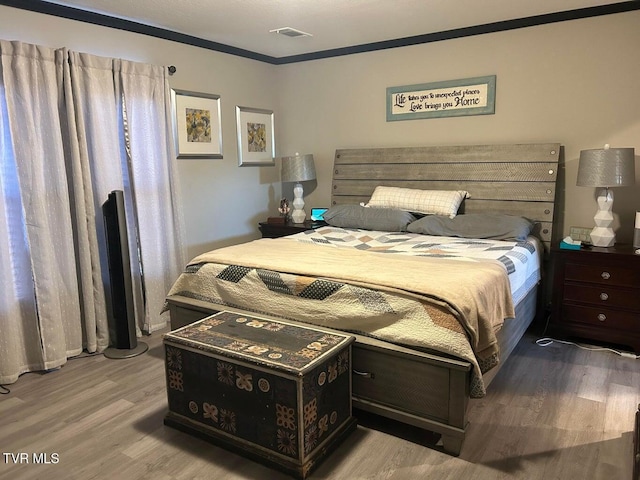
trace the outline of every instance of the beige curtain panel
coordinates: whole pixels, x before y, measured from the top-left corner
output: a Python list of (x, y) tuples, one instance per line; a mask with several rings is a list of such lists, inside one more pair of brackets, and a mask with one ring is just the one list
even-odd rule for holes
[(185, 254), (176, 177), (176, 165), (171, 143), (169, 88), (165, 68), (17, 42), (0, 41), (0, 285), (0, 384), (14, 383), (23, 372), (55, 369), (82, 352), (100, 352), (109, 346), (109, 283), (102, 206), (110, 191), (118, 189), (125, 192), (130, 252), (140, 252), (140, 258), (131, 262), (136, 302), (136, 326), (140, 332), (151, 332), (165, 326), (167, 319), (160, 314), (165, 294), (185, 263)]

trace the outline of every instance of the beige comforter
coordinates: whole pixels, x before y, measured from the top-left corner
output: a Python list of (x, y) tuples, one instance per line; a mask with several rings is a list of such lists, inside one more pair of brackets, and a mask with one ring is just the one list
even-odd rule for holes
[[(168, 294), (182, 294), (199, 289), (198, 295), (225, 300), (226, 304), (242, 307), (241, 301), (247, 302), (244, 307), (257, 311), (318, 324), (337, 329), (363, 332), (389, 342), (439, 350), (473, 362), (477, 375), (497, 362), (498, 351), (495, 333), (506, 318), (515, 317), (507, 272), (499, 261), (465, 262), (440, 258), (394, 256), (346, 248), (328, 248), (284, 238), (264, 239), (219, 249), (201, 255), (191, 260), (190, 265), (235, 265), (337, 281), (384, 292), (393, 314), (363, 315), (354, 305), (353, 312), (349, 311), (352, 302), (341, 302), (339, 313), (300, 307), (290, 295), (282, 295), (275, 303), (273, 297), (263, 299), (261, 290), (256, 286), (248, 297), (246, 290), (234, 292), (235, 286), (218, 287), (214, 281), (204, 281), (196, 275), (183, 274)], [(476, 389), (481, 389), (474, 396), (484, 395), (484, 388), (480, 379)]]

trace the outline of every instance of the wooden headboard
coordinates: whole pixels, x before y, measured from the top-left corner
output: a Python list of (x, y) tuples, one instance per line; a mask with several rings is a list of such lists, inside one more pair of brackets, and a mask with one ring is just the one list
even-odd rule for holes
[(376, 186), (380, 185), (431, 190), (467, 190), (470, 196), (461, 207), (461, 213), (503, 213), (523, 216), (537, 223), (535, 234), (542, 240), (548, 253), (552, 239), (554, 219), (554, 204), (560, 147), (559, 143), (539, 144), (487, 145), (355, 149), (338, 149), (335, 154), (331, 205), (354, 204), (368, 201)]

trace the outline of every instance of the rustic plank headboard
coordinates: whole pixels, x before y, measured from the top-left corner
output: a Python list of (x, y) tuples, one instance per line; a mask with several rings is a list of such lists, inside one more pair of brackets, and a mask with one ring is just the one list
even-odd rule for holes
[(537, 223), (535, 233), (543, 242), (548, 253), (552, 239), (554, 220), (554, 205), (560, 148), (560, 143), (538, 144), (484, 145), (357, 149), (337, 149), (335, 155), (332, 188), (332, 205), (367, 202), (376, 186), (380, 185), (431, 190), (467, 190), (470, 196), (461, 207), (461, 213), (495, 212), (523, 216)]

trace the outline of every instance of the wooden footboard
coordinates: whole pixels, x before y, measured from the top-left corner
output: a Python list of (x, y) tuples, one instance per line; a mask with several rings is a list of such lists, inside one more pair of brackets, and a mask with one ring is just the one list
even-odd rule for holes
[(471, 364), (465, 361), (442, 357), (409, 349), (366, 337), (358, 337), (353, 348), (353, 406), (363, 410), (441, 434), (445, 451), (458, 456), (464, 437), (467, 423), (466, 413), (469, 396), (469, 387)]
[[(467, 427), (467, 408), (469, 400), (469, 388), (472, 365), (466, 361), (432, 353), (427, 353), (362, 336), (357, 336), (352, 352), (353, 364), (353, 405), (357, 408), (398, 421), (441, 434), (444, 450), (451, 455), (459, 455)], [(507, 320), (499, 335), (502, 352), (501, 363), (485, 376), (485, 384), (490, 382), (522, 336), (534, 317), (536, 293), (534, 289), (516, 308), (517, 320)], [(170, 296), (168, 300), (172, 329), (176, 329), (222, 310), (242, 312), (241, 310), (180, 296)]]

